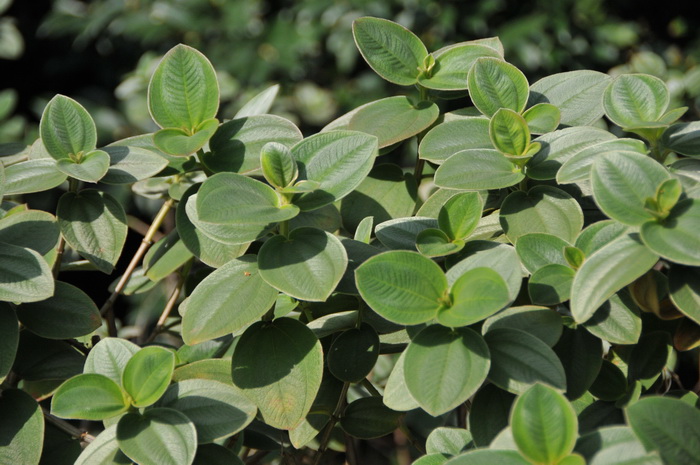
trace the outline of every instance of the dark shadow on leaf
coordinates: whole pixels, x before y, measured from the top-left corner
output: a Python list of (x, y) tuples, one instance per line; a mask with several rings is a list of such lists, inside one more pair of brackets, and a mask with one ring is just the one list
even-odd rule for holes
[[(325, 251), (328, 240), (326, 233), (318, 229), (312, 228), (299, 228), (292, 231), (289, 238), (285, 240), (281, 235), (268, 240), (262, 247), (259, 256), (258, 263), (260, 270), (274, 270), (287, 266), (308, 261)], [(303, 231), (304, 233), (301, 237), (297, 239)]]
[(212, 137), (209, 142), (211, 152), (207, 153), (203, 159), (204, 164), (213, 171), (218, 172), (224, 171), (239, 172), (240, 168), (244, 165), (246, 152), (245, 144), (235, 138), (249, 118), (239, 118), (227, 122), (221, 125)]

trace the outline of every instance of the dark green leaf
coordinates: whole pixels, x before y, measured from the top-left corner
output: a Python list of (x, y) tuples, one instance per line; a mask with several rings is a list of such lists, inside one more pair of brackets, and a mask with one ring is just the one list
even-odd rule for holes
[(575, 275), (576, 271), (568, 266), (558, 264), (550, 264), (537, 269), (531, 276), (528, 282), (528, 292), (533, 304), (538, 305), (555, 305), (566, 301), (569, 299), (573, 280)]
[(567, 386), (566, 395), (568, 399), (573, 400), (583, 396), (595, 380), (601, 368), (603, 360), (603, 348), (601, 340), (581, 328), (577, 329), (565, 329), (560, 339), (554, 347), (555, 352), (561, 361), (567, 378)]
[(561, 316), (555, 311), (546, 307), (530, 306), (519, 306), (506, 309), (487, 319), (482, 326), (482, 333), (485, 334), (491, 329), (506, 328), (518, 329), (526, 332), (538, 338), (551, 347), (558, 341), (562, 333), (563, 324)]
[(615, 401), (623, 397), (627, 390), (627, 380), (623, 372), (614, 364), (607, 360), (603, 360), (600, 370), (594, 381), (590, 386), (590, 392), (596, 397), (604, 401)]
[(672, 266), (669, 275), (669, 290), (670, 298), (678, 309), (685, 315), (697, 323), (700, 323), (700, 268), (692, 267)]
[(395, 430), (398, 426), (399, 420), (402, 414), (390, 409), (383, 404), (381, 397), (364, 397), (356, 400), (350, 403), (345, 409), (342, 417), (340, 421), (340, 425), (346, 433), (354, 437), (362, 439), (370, 439), (384, 436)]
[(0, 438), (0, 463), (22, 465), (37, 465), (41, 457), (44, 433), (44, 421), (41, 408), (35, 400), (28, 394), (18, 389), (7, 389), (0, 393)]
[(17, 302), (36, 302), (50, 298), (54, 291), (54, 282), (51, 271), (43, 257), (33, 250), (5, 243), (0, 243), (0, 301)]
[(515, 399), (514, 395), (504, 390), (500, 389), (493, 384), (488, 384), (480, 389), (472, 400), (472, 407), (470, 410), (468, 419), (469, 429), (472, 433), (474, 441), (478, 447), (483, 447), (488, 446), (501, 431), (508, 426), (509, 422), (511, 407)]
[(330, 371), (334, 376), (342, 381), (356, 383), (362, 381), (372, 370), (378, 358), (379, 352), (379, 337), (373, 327), (364, 322), (359, 328), (348, 329), (339, 335), (332, 343), (327, 356), (327, 364)]
[(0, 302), (0, 384), (4, 380), (6, 376), (10, 371), (14, 362), (19, 340), (19, 323), (12, 307), (7, 302)]

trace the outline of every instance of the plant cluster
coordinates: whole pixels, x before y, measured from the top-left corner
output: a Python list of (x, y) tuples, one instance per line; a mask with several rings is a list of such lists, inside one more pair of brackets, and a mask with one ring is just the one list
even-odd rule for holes
[[(98, 147), (94, 120), (80, 103), (59, 94), (44, 107), (38, 140), (25, 152), (0, 159), (0, 195), (0, 463), (44, 463), (172, 465), (282, 462), (320, 463), (342, 450), (350, 463), (359, 463), (357, 444), (400, 430), (412, 444), (416, 465), (531, 464), (691, 464), (700, 461), (700, 400), (689, 384), (696, 383), (700, 325), (700, 122), (679, 122), (687, 108), (669, 108), (669, 90), (663, 80), (647, 74), (608, 75), (586, 70), (554, 74), (531, 84), (518, 68), (506, 61), (498, 37), (458, 43), (431, 52), (410, 30), (385, 19), (364, 17), (354, 21), (353, 34), (359, 53), (379, 76), (396, 85), (417, 88), (416, 95), (388, 97), (362, 105), (306, 138), (291, 121), (268, 113), (277, 88), (260, 93), (229, 120), (219, 121), (219, 86), (213, 65), (197, 50), (180, 44), (165, 55), (150, 79), (147, 106), (159, 130)], [(162, 206), (101, 310), (81, 287), (60, 280), (75, 269), (111, 274), (122, 255), (129, 228), (124, 205), (108, 191), (110, 185), (132, 185), (136, 195), (162, 199)], [(121, 294), (145, 295), (174, 275), (172, 291), (152, 332), (129, 337), (114, 316)], [(27, 207), (21, 196), (65, 186), (54, 213)], [(413, 171), (381, 160), (400, 147), (414, 151)], [(82, 434), (71, 420), (102, 421), (99, 435)], [(175, 227), (150, 246), (172, 210)], [(445, 99), (463, 101), (463, 108), (445, 113), (440, 106)]]

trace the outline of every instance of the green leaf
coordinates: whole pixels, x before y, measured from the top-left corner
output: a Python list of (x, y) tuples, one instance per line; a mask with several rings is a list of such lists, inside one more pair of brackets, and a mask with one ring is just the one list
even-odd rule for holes
[(564, 369), (560, 361), (552, 349), (538, 338), (518, 329), (504, 328), (497, 328), (487, 332), (484, 336), (491, 354), (491, 369), (488, 375), (489, 380), (499, 387), (513, 393), (521, 394), (537, 383), (544, 383), (562, 391), (566, 390), (566, 379)]
[(439, 109), (436, 103), (422, 101), (415, 104), (408, 98), (404, 96), (394, 96), (375, 101), (363, 106), (355, 112), (349, 122), (347, 129), (366, 133), (378, 137), (378, 148), (387, 147), (411, 137), (431, 126), (439, 116)]
[(7, 195), (32, 193), (48, 190), (58, 186), (66, 180), (67, 176), (56, 167), (56, 160), (50, 159), (45, 159), (29, 160), (11, 165), (4, 169), (5, 173), (4, 194)]
[(315, 228), (303, 227), (292, 231), (287, 238), (280, 235), (268, 239), (262, 246), (258, 255), (258, 264), (260, 276), (270, 285), (280, 291), (300, 300), (317, 301), (325, 301), (335, 289), (343, 275), (348, 263), (347, 255), (340, 241), (333, 235)]
[(131, 397), (132, 404), (136, 407), (146, 407), (156, 402), (163, 394), (170, 383), (175, 365), (175, 357), (172, 351), (158, 346), (148, 346), (141, 349), (130, 358), (125, 367), (122, 377), (122, 382), (124, 389)]
[(381, 252), (379, 248), (362, 242), (347, 238), (341, 238), (340, 240), (345, 250), (348, 257), (348, 265), (340, 281), (336, 287), (336, 292), (346, 294), (360, 295), (355, 282), (355, 271), (357, 267), (373, 256)]
[(542, 144), (540, 149), (527, 164), (527, 176), (536, 180), (547, 180), (556, 178), (559, 169), (570, 159), (583, 150), (603, 142), (615, 140), (615, 136), (609, 132), (599, 128), (587, 126), (578, 126), (559, 130), (539, 136), (532, 142)]
[(489, 125), (489, 133), (494, 147), (501, 152), (507, 155), (514, 156), (520, 156), (524, 155), (530, 144), (530, 133), (527, 121), (518, 113), (507, 108), (501, 108), (492, 115)]
[(444, 465), (451, 456), (444, 454), (436, 453), (438, 454), (427, 454), (420, 457), (416, 460), (412, 462), (412, 465)]
[(564, 396), (550, 387), (541, 384), (537, 384), (529, 389), (518, 398), (514, 405), (511, 420), (511, 426), (514, 439), (521, 453), (535, 463), (556, 465), (562, 459), (571, 453), (576, 442), (578, 422), (573, 408)]
[(623, 397), (627, 390), (627, 379), (624, 373), (614, 364), (607, 360), (603, 360), (598, 374), (594, 381), (589, 388), (591, 394), (601, 400), (608, 401), (615, 401)]
[(231, 375), (231, 361), (227, 358), (225, 359), (207, 359), (194, 362), (178, 367), (173, 374), (173, 382), (180, 382), (189, 379), (204, 379), (217, 381), (226, 384), (232, 384)]
[(664, 131), (661, 141), (663, 147), (676, 153), (688, 156), (700, 156), (700, 122), (694, 121), (687, 123), (682, 123), (674, 124)]
[(482, 327), (482, 334), (486, 334), (490, 329), (507, 328), (518, 329), (526, 332), (536, 337), (544, 342), (551, 347), (558, 341), (562, 333), (563, 325), (561, 316), (556, 312), (546, 307), (528, 306), (511, 307), (500, 312), (486, 320)]
[(643, 141), (635, 139), (622, 138), (605, 141), (591, 146), (577, 152), (566, 161), (561, 167), (556, 175), (557, 182), (561, 184), (575, 183), (588, 180), (590, 176), (591, 166), (598, 157), (609, 151), (613, 151), (636, 152), (642, 154), (646, 154), (648, 150)]
[(353, 35), (358, 49), (363, 57), (375, 72), (388, 81), (399, 85), (408, 86), (415, 84), (420, 73), (424, 60), (428, 54), (427, 50), (419, 38), (410, 31), (397, 23), (384, 19), (369, 17), (357, 18), (353, 23)]
[(0, 384), (4, 380), (6, 376), (10, 371), (14, 362), (19, 340), (19, 323), (13, 309), (8, 303), (0, 302)]
[(41, 408), (35, 400), (28, 394), (18, 389), (8, 389), (1, 392), (0, 399), (0, 442), (0, 463), (30, 465), (38, 465), (42, 452), (45, 425)]
[(186, 415), (195, 426), (197, 433), (197, 440), (199, 444), (204, 444), (228, 437), (242, 430), (254, 419), (257, 409), (238, 389), (231, 385), (209, 380), (185, 380), (171, 385), (155, 406), (160, 407), (166, 407), (180, 412)]
[(189, 465), (193, 462), (197, 447), (197, 436), (195, 426), (183, 413), (167, 408), (152, 408), (142, 413), (128, 413), (122, 417), (117, 425), (116, 437), (120, 448), (130, 459), (142, 465)]
[(340, 421), (340, 425), (345, 432), (354, 437), (362, 439), (371, 439), (384, 436), (395, 430), (399, 425), (399, 420), (402, 414), (390, 409), (382, 403), (382, 399), (378, 397), (366, 397), (355, 400), (346, 406)]
[(199, 445), (197, 448), (197, 453), (192, 465), (244, 465), (244, 462), (231, 450), (223, 446), (216, 444), (209, 444), (205, 445)]
[(406, 351), (403, 351), (397, 360), (385, 386), (383, 398), (384, 404), (390, 408), (397, 411), (407, 411), (419, 408), (419, 405), (410, 393), (406, 385), (404, 373), (404, 365)]
[(477, 449), (455, 457), (446, 462), (445, 465), (527, 465), (530, 463), (521, 456), (517, 451), (509, 450)]
[(119, 258), (126, 239), (127, 231), (126, 215), (120, 203), (110, 195), (104, 192), (90, 189), (85, 189), (78, 193), (68, 192), (62, 195), (58, 202), (57, 215), (60, 229), (66, 241), (70, 246), (96, 266), (102, 272), (110, 274)]
[(118, 415), (126, 411), (129, 406), (126, 394), (115, 382), (103, 375), (91, 373), (86, 373), (75, 376), (64, 382), (54, 393), (51, 403), (51, 413), (62, 418), (72, 419), (101, 420)]
[(502, 54), (494, 48), (485, 44), (470, 42), (460, 43), (445, 47), (433, 53), (435, 64), (429, 72), (423, 72), (418, 78), (418, 83), (422, 86), (430, 89), (447, 91), (462, 90), (467, 90), (467, 78), (469, 70), (478, 58), (487, 57), (502, 58)]
[(55, 217), (49, 213), (39, 210), (24, 210), (12, 214), (0, 219), (0, 242), (31, 249), (45, 256), (57, 246), (60, 235), (60, 231)]
[(607, 216), (622, 223), (635, 226), (640, 225), (647, 220), (655, 218), (654, 214), (646, 209), (646, 198), (656, 198), (657, 186), (666, 180), (670, 178), (670, 174), (661, 164), (646, 156), (632, 152), (621, 151), (619, 152), (609, 152), (597, 157), (591, 168), (591, 184), (596, 203)]
[(440, 309), (437, 316), (438, 322), (445, 326), (454, 327), (471, 325), (492, 315), (507, 306), (510, 301), (509, 290), (502, 276), (492, 268), (481, 267), (471, 269), (460, 276), (450, 288), (451, 305)]
[(694, 199), (687, 199), (678, 203), (667, 218), (662, 222), (650, 221), (643, 224), (640, 231), (641, 239), (648, 248), (665, 258), (676, 263), (693, 266), (700, 266), (700, 253), (697, 246), (699, 236), (698, 232), (700, 228), (700, 200)]
[(500, 59), (484, 57), (477, 60), (469, 71), (468, 80), (468, 88), (471, 99), (480, 112), (490, 118), (501, 108), (506, 108), (518, 113), (523, 111), (528, 100), (529, 86), (527, 79), (521, 71), (514, 66)]
[(425, 229), (419, 233), (416, 239), (416, 249), (422, 254), (429, 257), (440, 257), (458, 252), (463, 248), (464, 244), (463, 240), (451, 241), (447, 234), (441, 230), (437, 229)]
[(137, 145), (127, 145), (137, 143), (136, 137), (128, 138), (102, 148), (108, 155), (110, 160), (110, 165), (106, 174), (102, 177), (101, 182), (111, 184), (129, 184), (143, 179), (147, 179), (161, 172), (168, 164), (168, 160), (160, 155), (158, 151)]
[(374, 256), (358, 267), (355, 273), (357, 287), (362, 297), (372, 309), (387, 320), (401, 324), (412, 325), (429, 321), (437, 316), (437, 312), (441, 304), (440, 300), (447, 290), (447, 280), (437, 263), (415, 252), (401, 251), (391, 251)]
[(673, 351), (671, 338), (666, 332), (660, 331), (653, 331), (642, 335), (637, 344), (633, 346), (628, 359), (626, 359), (628, 366), (628, 381), (634, 381), (639, 380), (646, 384), (651, 384), (660, 374), (667, 364), (671, 352)]
[(180, 239), (176, 230), (173, 230), (153, 245), (148, 251), (144, 257), (143, 262), (143, 267), (146, 271), (146, 275), (150, 280), (158, 282), (173, 273), (191, 259), (193, 255), (186, 247)]
[(116, 435), (117, 424), (108, 427), (103, 431), (91, 442), (87, 446), (76, 460), (75, 465), (130, 465), (132, 462), (120, 450)]
[(554, 347), (555, 352), (561, 361), (566, 373), (567, 383), (566, 397), (572, 401), (584, 395), (596, 378), (600, 370), (603, 359), (603, 346), (600, 339), (592, 335), (583, 329), (573, 329), (565, 328), (561, 338)]
[(606, 300), (595, 312), (592, 317), (585, 322), (582, 326), (590, 332), (601, 339), (609, 342), (613, 344), (636, 344), (641, 334), (642, 328), (642, 323), (639, 310), (627, 291), (624, 289), (613, 295), (607, 302)]
[(426, 441), (426, 454), (432, 454), (439, 453), (454, 456), (466, 451), (473, 447), (472, 435), (470, 431), (462, 428), (446, 427), (437, 427), (429, 435)]
[(517, 191), (510, 194), (503, 202), (500, 212), (500, 222), (504, 232), (510, 241), (514, 242), (521, 236), (531, 233), (545, 233), (555, 235), (568, 242), (573, 242), (583, 226), (583, 214), (578, 202), (567, 193), (555, 187), (543, 185), (532, 187), (528, 192)]
[(654, 76), (641, 74), (625, 74), (619, 76), (608, 85), (603, 96), (603, 104), (606, 116), (614, 123), (620, 127), (627, 128), (643, 127), (651, 123), (659, 121), (666, 111), (670, 100), (669, 91), (664, 81)]
[(14, 365), (12, 369), (19, 377), (26, 381), (65, 380), (82, 372), (84, 363), (85, 357), (72, 346), (66, 342), (41, 338), (28, 331), (21, 331)]
[[(254, 255), (245, 255), (227, 263), (200, 282), (188, 298), (188, 310), (182, 317), (182, 335), (186, 344), (191, 345), (235, 332), (260, 318), (273, 305), (278, 293), (261, 276), (258, 268), (257, 259)], [(230, 309), (237, 309), (234, 313)]]
[(93, 373), (103, 375), (110, 379), (121, 386), (123, 372), (129, 360), (140, 349), (137, 345), (128, 341), (129, 340), (118, 338), (108, 337), (100, 340), (90, 351), (85, 361), (83, 373)]
[(664, 463), (670, 465), (683, 465), (695, 462), (700, 455), (700, 444), (697, 440), (700, 435), (700, 411), (676, 399), (656, 397), (647, 397), (631, 405), (626, 411), (627, 420), (637, 436), (648, 449), (658, 450)]
[(280, 88), (279, 84), (274, 84), (257, 94), (243, 105), (233, 118), (236, 119), (251, 116), (267, 114), (272, 106)]
[(456, 153), (446, 160), (436, 171), (435, 182), (437, 186), (449, 189), (466, 189), (470, 190), (485, 189), (498, 189), (508, 187), (517, 184), (525, 177), (521, 169), (514, 164), (499, 151), (491, 149), (466, 150)]
[(647, 453), (647, 451), (629, 426), (612, 426), (598, 429), (580, 437), (576, 445), (576, 451), (580, 453), (588, 460), (591, 465), (661, 465), (662, 461), (657, 453)]
[(613, 220), (604, 220), (592, 224), (585, 228), (578, 236), (575, 243), (575, 247), (581, 250), (587, 258), (596, 251), (618, 238), (626, 234), (630, 228)]
[(49, 339), (67, 339), (87, 335), (101, 326), (102, 322), (98, 308), (89, 296), (77, 287), (56, 280), (54, 294), (46, 300), (22, 304), (17, 307), (17, 316), (22, 324), (28, 329), (36, 334)]
[(255, 116), (242, 117), (223, 123), (209, 141), (210, 152), (206, 152), (201, 158), (206, 167), (215, 172), (229, 171), (244, 174), (260, 173), (260, 154), (262, 149), (267, 143), (276, 142), (290, 148), (303, 138), (301, 131), (289, 120), (275, 115), (253, 115)]
[(542, 103), (547, 103), (556, 106), (561, 112), (561, 124), (567, 126), (587, 126), (592, 124), (603, 116), (604, 112), (602, 102), (603, 92), (612, 79), (606, 74), (600, 72), (588, 70), (580, 70), (554, 74), (539, 80), (531, 85), (528, 105), (531, 106)]
[(373, 327), (364, 322), (359, 328), (352, 328), (343, 332), (334, 339), (327, 356), (327, 362), (330, 372), (341, 381), (357, 383), (363, 380), (372, 370), (378, 358), (379, 352), (379, 337)]
[(192, 155), (204, 146), (211, 138), (217, 130), (219, 126), (219, 121), (215, 118), (211, 118), (203, 121), (191, 130), (176, 128), (164, 128), (154, 133), (154, 143), (156, 147), (167, 154), (179, 157), (188, 157)]
[(561, 113), (558, 107), (548, 103), (539, 103), (527, 109), (522, 115), (526, 122), (530, 133), (539, 134), (544, 134), (556, 130), (559, 125)]
[(569, 300), (573, 280), (576, 272), (568, 266), (559, 264), (550, 264), (538, 269), (532, 274), (528, 283), (528, 292), (533, 304), (538, 305), (555, 305)]
[(191, 133), (204, 121), (215, 117), (219, 106), (219, 91), (217, 79), (214, 68), (206, 57), (200, 52), (186, 45), (179, 44), (168, 51), (159, 64), (151, 78), (148, 89), (148, 98), (149, 110), (154, 121), (162, 128), (180, 128)]
[(289, 186), (295, 182), (298, 176), (298, 168), (289, 148), (277, 142), (271, 142), (264, 145), (260, 154), (260, 162), (264, 177), (273, 187), (282, 188)]
[(193, 224), (205, 234), (215, 240), (227, 244), (240, 244), (252, 241), (266, 234), (279, 222), (288, 220), (298, 214), (298, 208), (291, 205), (283, 205), (279, 195), (266, 184), (248, 177), (233, 173), (219, 173), (207, 179), (202, 185), (197, 193), (188, 199), (186, 207), (187, 216)]
[(700, 268), (694, 267), (684, 267), (675, 265), (671, 267), (668, 278), (669, 284), (669, 295), (675, 306), (685, 315), (697, 323), (700, 323)]
[(489, 119), (482, 117), (468, 117), (440, 123), (428, 131), (419, 145), (419, 154), (420, 158), (439, 164), (458, 152), (471, 149), (493, 149), (489, 131)]
[(390, 249), (401, 249), (415, 251), (415, 248), (418, 234), (422, 231), (429, 228), (438, 228), (437, 220), (433, 218), (421, 217), (398, 218), (380, 223), (375, 228), (375, 234), (381, 243), (386, 247)]
[(68, 159), (58, 159), (56, 166), (59, 170), (71, 177), (85, 182), (96, 183), (107, 173), (110, 162), (110, 158), (106, 151), (99, 150), (94, 150), (84, 154), (79, 160)]
[(583, 323), (593, 316), (597, 309), (615, 293), (645, 273), (657, 262), (659, 257), (644, 246), (639, 239), (638, 234), (627, 234), (610, 243), (589, 256), (577, 272), (572, 285), (571, 294), (571, 311), (576, 322)]
[(42, 115), (39, 129), (42, 142), (50, 156), (56, 160), (67, 159), (78, 159), (88, 152), (93, 151), (96, 147), (97, 135), (94, 121), (85, 108), (73, 99), (62, 95), (56, 95), (46, 106)]
[(492, 384), (487, 384), (479, 390), (472, 400), (472, 407), (469, 413), (468, 420), (469, 429), (472, 433), (475, 444), (480, 447), (488, 446), (501, 431), (508, 426), (510, 413), (512, 405), (515, 399), (514, 395), (499, 388)]
[(249, 327), (240, 338), (233, 355), (232, 374), (234, 384), (244, 391), (245, 395), (257, 405), (265, 423), (279, 429), (292, 429), (301, 423), (309, 412), (322, 380), (323, 364), (323, 352), (320, 342), (308, 328), (298, 321), (287, 318), (280, 318), (270, 322), (258, 322)]
[(515, 249), (523, 265), (532, 273), (547, 265), (554, 264), (567, 265), (563, 252), (566, 247), (570, 246), (570, 243), (555, 235), (542, 233), (530, 233), (519, 237), (515, 245)]
[(354, 131), (331, 131), (311, 136), (301, 141), (292, 148), (293, 155), (299, 165), (299, 179), (320, 182), (319, 188), (315, 191), (295, 196), (293, 203), (304, 211), (313, 210), (341, 199), (355, 189), (370, 172), (378, 152), (377, 137)]
[(26, 248), (0, 242), (0, 301), (17, 302), (37, 302), (51, 297), (54, 291), (54, 282), (52, 273), (43, 257), (33, 250)]
[(439, 325), (433, 325), (427, 327), (414, 337), (406, 350), (404, 373), (406, 384), (410, 393), (424, 410), (434, 416), (448, 412), (464, 402), (476, 392), (486, 378), (490, 366), (489, 351), (481, 336), (469, 328), (450, 329)]

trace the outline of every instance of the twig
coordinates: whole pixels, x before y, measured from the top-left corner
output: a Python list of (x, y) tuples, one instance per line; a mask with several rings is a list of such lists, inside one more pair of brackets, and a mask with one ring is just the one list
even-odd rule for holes
[[(138, 233), (139, 235), (144, 236), (148, 233), (149, 225), (138, 218), (132, 215), (127, 215), (127, 222), (128, 228)], [(156, 242), (162, 238), (164, 234), (160, 232), (156, 232), (153, 238), (154, 242)]]
[(178, 277), (178, 281), (169, 298), (160, 316), (154, 329), (146, 341), (146, 343), (150, 343), (162, 332), (166, 329), (165, 324), (166, 321), (176, 304), (182, 291), (185, 281), (191, 267), (192, 260), (189, 260), (181, 269)]
[(54, 416), (43, 407), (42, 408), (42, 412), (44, 417), (47, 422), (52, 424), (63, 431), (67, 433), (72, 437), (80, 439), (81, 442), (90, 443), (95, 439), (95, 437), (79, 429), (67, 422)]
[(361, 385), (374, 397), (381, 397), (381, 394), (371, 382), (369, 379), (366, 378), (361, 381)]
[(325, 429), (317, 451), (314, 458), (314, 465), (319, 465), (323, 454), (327, 450), (332, 431), (339, 419), (346, 400), (347, 393), (350, 385), (350, 382), (345, 382), (341, 391), (341, 393), (333, 413)]
[(359, 465), (360, 463), (358, 459), (357, 453), (354, 440), (351, 436), (346, 433), (344, 435), (345, 439), (346, 453), (346, 463), (349, 465)]
[(61, 264), (65, 248), (65, 240), (61, 234), (58, 245), (56, 256), (52, 271), (54, 279), (57, 279), (59, 272), (60, 272)]

